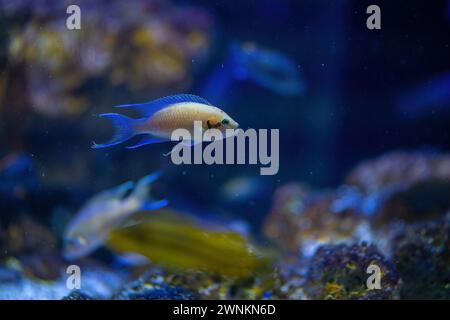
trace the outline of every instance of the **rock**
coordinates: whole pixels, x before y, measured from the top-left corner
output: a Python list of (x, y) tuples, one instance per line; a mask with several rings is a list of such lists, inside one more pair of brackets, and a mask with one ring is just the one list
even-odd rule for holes
[(306, 295), (304, 291), (305, 275), (305, 267), (295, 262), (284, 261), (278, 265), (274, 273), (275, 280), (271, 292), (271, 298), (284, 300), (287, 299), (299, 300), (303, 300), (307, 299)]
[(404, 283), (402, 287), (401, 294), (401, 299), (450, 299), (450, 221), (448, 220), (439, 220), (420, 223), (407, 227), (394, 238), (393, 243), (394, 260), (397, 268)]
[(185, 270), (181, 271), (169, 270), (158, 267), (152, 267), (139, 279), (127, 285), (116, 295), (112, 298), (123, 300), (134, 299), (213, 299), (217, 300), (230, 299), (261, 299), (267, 291), (272, 288), (273, 279), (271, 274), (259, 275), (254, 275), (248, 278), (232, 278), (196, 270)]
[(383, 155), (373, 160), (366, 161), (357, 166), (346, 178), (346, 184), (359, 187), (365, 193), (375, 193), (395, 185), (413, 185), (417, 183), (429, 181), (437, 181), (450, 182), (450, 154), (427, 153), (423, 152), (409, 152), (395, 151)]
[(13, 269), (1, 266), (0, 267), (0, 283), (14, 283), (20, 281), (22, 278), (22, 276), (18, 270)]
[[(356, 245), (327, 245), (319, 248), (311, 260), (309, 266), (306, 277), (305, 291), (309, 299), (399, 299), (400, 279), (394, 265), (389, 261), (379, 252), (375, 246), (366, 244)], [(369, 274), (366, 272), (369, 265), (375, 265), (379, 267), (381, 271), (381, 289), (368, 289), (367, 284), (367, 280), (372, 273)]]
[(22, 215), (14, 222), (9, 225), (6, 229), (0, 230), (0, 251), (7, 252), (7, 255), (16, 255), (30, 253), (34, 254), (39, 253), (55, 253), (58, 247), (58, 238), (49, 228), (30, 217), (26, 215)]
[(150, 270), (150, 271), (139, 279), (125, 286), (114, 298), (120, 300), (192, 300), (200, 298), (189, 290), (180, 286), (169, 284), (164, 277), (166, 273), (161, 269), (155, 269)]
[(64, 262), (60, 255), (56, 253), (42, 253), (38, 254), (28, 254), (24, 255), (19, 258), (23, 271), (24, 275), (30, 278), (36, 278), (42, 280), (58, 280), (61, 275), (61, 270), (63, 270), (67, 267), (67, 263)]
[(352, 239), (358, 229), (365, 221), (364, 217), (359, 214), (359, 200), (358, 195), (355, 191), (348, 188), (341, 188), (335, 191), (310, 192), (300, 184), (289, 184), (279, 188), (275, 194), (272, 208), (264, 224), (264, 231), (266, 236), (276, 242), (283, 250), (296, 256), (299, 251), (304, 255), (311, 256), (320, 244), (339, 243), (351, 240), (364, 240), (362, 239)]
[(392, 222), (412, 222), (423, 221), (443, 216), (450, 208), (450, 155), (418, 152), (402, 152), (398, 151), (386, 154), (374, 160), (364, 162), (358, 166), (349, 174), (346, 180), (348, 185), (359, 188), (364, 195), (363, 213), (371, 216), (373, 226), (377, 228), (387, 226)]
[(62, 298), (61, 300), (93, 300), (93, 298), (86, 294), (85, 294), (79, 290), (73, 290), (70, 294)]

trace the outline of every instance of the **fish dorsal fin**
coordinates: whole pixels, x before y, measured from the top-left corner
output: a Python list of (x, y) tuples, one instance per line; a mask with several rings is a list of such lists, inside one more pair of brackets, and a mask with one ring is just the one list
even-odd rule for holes
[(113, 199), (121, 200), (126, 193), (134, 187), (134, 183), (130, 181), (129, 181), (122, 184), (117, 187), (103, 191), (97, 194), (90, 198), (85, 206), (92, 205), (93, 203), (97, 203), (108, 200)]
[(208, 105), (212, 105), (210, 102), (203, 98), (195, 95), (189, 94), (177, 94), (179, 95), (174, 95), (166, 97), (165, 97), (155, 100), (155, 102), (158, 101), (164, 104), (166, 104), (166, 102), (169, 106), (170, 104), (187, 102), (199, 103)]
[(204, 104), (208, 105), (212, 105), (210, 102), (203, 98), (195, 95), (189, 94), (180, 94), (176, 95), (173, 95), (157, 99), (146, 103), (138, 104), (131, 104), (115, 106), (118, 108), (131, 108), (137, 111), (142, 115), (148, 117), (152, 116), (153, 114), (162, 109), (171, 105), (179, 103), (185, 103), (187, 102)]

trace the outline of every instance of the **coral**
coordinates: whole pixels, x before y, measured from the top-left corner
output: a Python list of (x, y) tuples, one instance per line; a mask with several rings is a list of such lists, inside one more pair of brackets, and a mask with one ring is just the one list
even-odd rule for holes
[(185, 270), (181, 272), (176, 272), (159, 267), (152, 266), (147, 272), (137, 280), (125, 286), (118, 294), (113, 297), (116, 299), (223, 299), (259, 299), (263, 297), (271, 285), (270, 277), (266, 277), (254, 275), (245, 279), (230, 278), (215, 274), (194, 270)]
[(79, 290), (73, 290), (70, 294), (62, 298), (61, 300), (93, 300), (93, 298)]
[(413, 185), (417, 183), (437, 180), (446, 182), (450, 182), (450, 154), (445, 154), (418, 152), (407, 152), (395, 151), (383, 155), (373, 160), (364, 162), (359, 165), (347, 175), (346, 182), (350, 185), (357, 186), (367, 193), (375, 193), (390, 187), (400, 185)]
[(401, 298), (406, 299), (450, 299), (450, 220), (437, 220), (412, 225), (407, 227), (394, 238), (393, 243), (394, 260), (397, 268), (404, 283), (401, 292)]
[(148, 270), (145, 275), (144, 275), (137, 280), (125, 286), (114, 298), (119, 300), (150, 299), (185, 299), (189, 300), (196, 299), (200, 297), (198, 293), (208, 289), (208, 287), (203, 287), (206, 282), (201, 280), (212, 281), (208, 284), (212, 286), (215, 281), (210, 279), (195, 279), (196, 281), (189, 284), (191, 286), (195, 286), (196, 290), (193, 291), (186, 287), (184, 287), (187, 283), (171, 274), (161, 268), (154, 267)]
[(55, 252), (57, 249), (58, 243), (58, 239), (56, 235), (44, 225), (25, 215), (21, 215), (14, 223), (12, 223), (4, 230), (0, 229), (0, 248), (1, 252), (6, 252), (5, 257), (13, 255), (36, 253), (40, 253), (43, 254)]
[(305, 275), (305, 267), (297, 262), (287, 261), (281, 261), (277, 266), (274, 272), (274, 281), (273, 286), (269, 292), (271, 293), (271, 298), (278, 299), (286, 299), (303, 300), (307, 298), (304, 291)]
[(305, 187), (295, 184), (289, 184), (278, 189), (275, 194), (272, 209), (264, 224), (265, 235), (279, 244), (281, 248), (295, 254), (299, 251), (308, 256), (312, 254), (317, 246), (324, 243), (335, 243), (350, 240), (364, 221), (363, 217), (358, 214), (358, 202), (352, 190), (348, 189), (340, 189), (334, 192), (308, 192)]
[[(360, 176), (335, 189), (314, 191), (300, 184), (291, 184), (280, 187), (275, 194), (272, 209), (264, 224), (265, 235), (278, 245), (273, 248), (261, 247), (250, 234), (237, 232), (226, 224), (205, 217), (201, 218), (166, 208), (147, 219), (148, 212), (137, 213), (133, 218), (141, 223), (112, 231), (104, 251), (76, 262), (83, 271), (83, 291), (69, 292), (65, 285), (65, 270), (68, 262), (61, 259), (58, 250), (58, 238), (51, 229), (25, 215), (18, 215), (0, 229), (0, 249), (6, 253), (0, 260), (0, 292), (5, 297), (18, 297), (17, 293), (24, 288), (37, 297), (76, 299), (92, 298), (133, 299), (403, 299), (450, 299), (450, 215), (444, 218), (449, 185), (446, 179), (446, 156), (413, 154), (380, 157), (383, 165), (372, 163), (363, 171), (370, 172), (369, 167), (374, 165), (383, 169), (374, 170), (378, 176), (366, 181)], [(135, 252), (149, 259), (138, 266), (130, 259), (128, 264), (107, 266), (120, 253)], [(369, 289), (366, 282), (374, 274), (367, 269), (373, 264), (380, 269), (380, 289)], [(390, 167), (390, 160), (400, 167), (400, 158), (405, 161), (404, 180)]]
[[(71, 1), (54, 2), (42, 1), (30, 2), (22, 1), (13, 6), (6, 1), (0, 0), (0, 8), (5, 8), (6, 18), (11, 25), (7, 47), (7, 70), (14, 69), (14, 78), (18, 77), (18, 66), (25, 66), (22, 70), (25, 74), (21, 95), (28, 96), (28, 103), (38, 112), (47, 116), (71, 117), (82, 114), (91, 105), (95, 92), (85, 89), (93, 84), (106, 90), (111, 90), (120, 86), (125, 87), (133, 93), (141, 93), (149, 88), (156, 92), (172, 87), (184, 87), (191, 81), (192, 61), (201, 61), (208, 53), (210, 38), (209, 33), (212, 23), (210, 16), (202, 9), (191, 7), (177, 7), (164, 0), (134, 1), (127, 3), (100, 1), (78, 1), (77, 4), (82, 10), (81, 30), (67, 30), (65, 10)], [(4, 91), (8, 91), (8, 78), (0, 81), (1, 87), (7, 86)], [(26, 22), (18, 17), (30, 17)]]
[(398, 151), (386, 154), (374, 160), (364, 162), (355, 168), (348, 176), (346, 180), (349, 185), (359, 188), (364, 195), (362, 210), (364, 214), (371, 216), (373, 227), (387, 226), (389, 223), (398, 221), (407, 222), (413, 222), (441, 217), (450, 209), (450, 155), (446, 154), (415, 152), (402, 152)]
[(164, 284), (160, 284), (162, 285), (154, 286), (145, 285), (137, 290), (133, 291), (129, 291), (126, 293), (127, 299), (134, 300), (190, 300), (197, 299), (197, 297), (187, 290), (183, 288), (179, 287), (174, 287)]
[(20, 271), (10, 267), (6, 267), (0, 266), (0, 282), (3, 283), (13, 283), (18, 282), (21, 280), (22, 276), (20, 272)]
[[(375, 246), (364, 244), (358, 245), (348, 245), (344, 244), (336, 245), (328, 245), (318, 248), (309, 265), (306, 278), (305, 291), (308, 297), (312, 299), (394, 299), (398, 298), (400, 279), (393, 264), (389, 261), (379, 252)], [(366, 284), (367, 280), (370, 275), (366, 272), (369, 265), (375, 265), (379, 267), (381, 271), (381, 289), (375, 289), (369, 290)]]

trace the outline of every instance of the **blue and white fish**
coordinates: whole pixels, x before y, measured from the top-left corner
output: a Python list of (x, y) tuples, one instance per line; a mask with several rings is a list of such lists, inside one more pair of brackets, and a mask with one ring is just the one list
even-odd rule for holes
[[(83, 257), (91, 253), (106, 242), (111, 231), (124, 226), (131, 221), (130, 219), (136, 212), (144, 210), (156, 210), (166, 206), (169, 202), (165, 199), (159, 200), (150, 200), (148, 197), (150, 186), (160, 175), (160, 173), (154, 173), (139, 180), (135, 187), (133, 182), (127, 182), (115, 188), (101, 192), (90, 199), (87, 203), (69, 223), (64, 233), (64, 243), (63, 254), (66, 259), (73, 260)], [(133, 190), (128, 196), (124, 197), (132, 188)]]
[(100, 117), (112, 120), (115, 126), (116, 132), (112, 139), (106, 143), (102, 144), (94, 144), (92, 148), (103, 148), (119, 144), (128, 140), (136, 135), (145, 135), (137, 144), (127, 147), (130, 149), (139, 147), (144, 145), (168, 141), (171, 139), (171, 135), (174, 130), (181, 128), (188, 129), (193, 138), (194, 125), (194, 121), (201, 121), (203, 130), (214, 128), (218, 129), (224, 133), (226, 129), (236, 129), (239, 125), (229, 115), (203, 98), (194, 95), (186, 94), (179, 94), (158, 99), (147, 103), (122, 105), (116, 107), (134, 109), (142, 115), (142, 118), (137, 119), (133, 119), (117, 113), (111, 113), (101, 114)]

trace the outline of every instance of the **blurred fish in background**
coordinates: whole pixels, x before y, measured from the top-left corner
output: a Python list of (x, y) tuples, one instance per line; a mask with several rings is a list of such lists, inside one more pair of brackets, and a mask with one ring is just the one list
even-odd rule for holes
[(244, 81), (248, 81), (258, 85), (266, 89), (282, 96), (297, 96), (302, 94), (307, 90), (303, 76), (300, 72), (300, 67), (294, 60), (280, 52), (264, 48), (252, 42), (239, 42), (235, 41), (229, 47), (229, 52), (227, 60), (214, 71), (205, 82), (203, 89), (203, 93), (208, 96), (214, 101), (222, 101), (229, 92), (235, 82)]
[(448, 114), (450, 109), (450, 72), (446, 72), (433, 77), (423, 82), (405, 90), (398, 96), (397, 103), (397, 111), (403, 118), (413, 120), (423, 117), (439, 114)]
[(124, 228), (114, 230), (109, 238), (107, 245), (114, 251), (121, 254), (134, 253), (147, 257), (151, 262), (171, 268), (184, 270), (188, 269), (201, 270), (228, 276), (239, 277), (245, 277), (258, 270), (264, 269), (270, 260), (270, 256), (264, 251), (258, 248), (248, 239), (243, 235), (231, 230), (224, 225), (205, 222), (188, 215), (173, 210), (163, 209), (155, 216), (139, 224)]
[(24, 199), (28, 192), (33, 191), (38, 187), (38, 181), (33, 160), (31, 156), (25, 153), (12, 153), (0, 159), (0, 194), (2, 206), (9, 199)]
[[(111, 231), (124, 226), (127, 222), (131, 222), (130, 217), (139, 210), (151, 211), (159, 209), (167, 205), (167, 200), (148, 200), (148, 196), (150, 185), (160, 176), (160, 172), (143, 177), (138, 182), (135, 187), (132, 182), (125, 183), (113, 189), (104, 191), (91, 198), (73, 219), (69, 222), (64, 235), (65, 245), (63, 251), (65, 258), (71, 260), (78, 259), (89, 254), (102, 245), (108, 238)], [(132, 189), (134, 190), (127, 196), (126, 195)]]
[(261, 86), (278, 94), (287, 96), (294, 95), (299, 95), (303, 93), (305, 89), (305, 84), (299, 71), (299, 65), (289, 57), (279, 52), (261, 47), (251, 42), (245, 42), (241, 43), (232, 43), (230, 50), (230, 61), (233, 75), (236, 80), (249, 80), (254, 82)]

